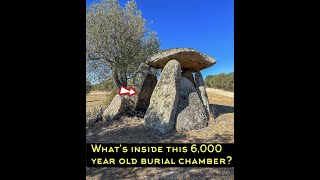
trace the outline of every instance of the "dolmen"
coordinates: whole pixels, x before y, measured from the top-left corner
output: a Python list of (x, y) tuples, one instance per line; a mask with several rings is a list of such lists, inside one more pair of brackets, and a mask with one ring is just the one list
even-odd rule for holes
[[(165, 134), (174, 131), (180, 132), (183, 131), (200, 129), (208, 126), (209, 120), (215, 118), (210, 108), (206, 91), (203, 77), (200, 71), (215, 64), (216, 60), (211, 57), (191, 48), (172, 48), (155, 54), (148, 58), (147, 62), (141, 64), (133, 79), (133, 87), (138, 91), (137, 95), (129, 97), (124, 96), (120, 97), (118, 94), (114, 99), (116, 104), (112, 105), (113, 100), (103, 114), (103, 120), (109, 120), (118, 116), (128, 111), (134, 112), (141, 111), (145, 113), (144, 118), (144, 122), (145, 126), (161, 134)], [(161, 74), (158, 80), (154, 74), (152, 74), (151, 68), (161, 69)]]

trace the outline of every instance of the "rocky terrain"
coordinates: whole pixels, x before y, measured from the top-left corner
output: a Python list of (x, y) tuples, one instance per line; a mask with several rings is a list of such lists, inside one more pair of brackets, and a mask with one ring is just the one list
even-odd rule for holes
[[(141, 63), (133, 78), (133, 87), (137, 90), (137, 95), (133, 96), (125, 96), (115, 95), (107, 108), (98, 108), (87, 116), (86, 137), (87, 143), (234, 143), (234, 101), (233, 97), (225, 96), (228, 93), (216, 93), (219, 91), (207, 91), (205, 85), (201, 70), (205, 69), (216, 64), (216, 60), (194, 49), (188, 48), (173, 48), (161, 51), (149, 57), (145, 63)], [(234, 168), (182, 168), (162, 167), (144, 168), (140, 167), (126, 168), (116, 168), (87, 168), (87, 179), (233, 179)], [(160, 69), (161, 74), (158, 80), (150, 68)]]
[[(143, 126), (143, 116), (139, 117), (131, 117), (125, 116), (110, 122), (90, 122), (90, 113), (99, 107), (108, 95), (108, 93), (98, 92), (91, 92), (87, 97), (87, 110), (88, 114), (87, 129), (87, 142), (116, 143), (126, 142), (127, 143), (136, 143), (140, 142), (149, 143), (166, 143), (170, 142), (179, 143), (199, 143), (203, 142), (208, 143), (234, 143), (234, 104), (233, 93), (206, 87), (210, 107), (214, 109), (216, 117), (214, 121), (209, 121), (209, 126), (198, 130), (193, 130), (175, 134), (171, 134), (161, 137), (158, 136), (148, 129)], [(169, 167), (165, 168), (151, 167), (144, 168), (138, 167), (118, 168), (114, 167), (112, 168), (87, 168), (87, 180), (93, 180), (116, 179), (218, 179), (234, 179), (234, 168), (183, 168)]]

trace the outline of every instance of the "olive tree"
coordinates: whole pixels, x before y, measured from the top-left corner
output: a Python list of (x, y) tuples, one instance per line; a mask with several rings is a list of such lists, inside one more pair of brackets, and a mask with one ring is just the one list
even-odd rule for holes
[(147, 57), (154, 53), (158, 52), (160, 44), (155, 32), (154, 32), (146, 28), (146, 21), (142, 16), (141, 11), (137, 9), (137, 5), (134, 0), (128, 1), (124, 7), (121, 7), (117, 0), (103, 0), (92, 4), (87, 8), (86, 17), (86, 45), (87, 75), (89, 78), (104, 79), (108, 76), (112, 76), (114, 82), (117, 87), (126, 86), (129, 79), (133, 78), (135, 72), (140, 64), (146, 61)]

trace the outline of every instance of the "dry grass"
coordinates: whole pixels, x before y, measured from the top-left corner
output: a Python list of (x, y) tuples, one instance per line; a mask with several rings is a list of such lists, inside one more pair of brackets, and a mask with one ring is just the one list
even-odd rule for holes
[(207, 93), (212, 93), (228, 97), (233, 98), (234, 98), (234, 92), (225, 91), (220, 89), (210, 88), (206, 88)]
[[(194, 130), (178, 134), (169, 134), (165, 136), (159, 136), (150, 130), (144, 127), (143, 122), (143, 117), (122, 117), (116, 121), (108, 122), (99, 122), (92, 124), (88, 124), (87, 129), (87, 142), (104, 143), (187, 143), (234, 143), (234, 99), (227, 95), (229, 93), (218, 93), (210, 88), (207, 90), (210, 106), (215, 110), (216, 118), (215, 120), (210, 120), (208, 127), (198, 130)], [(174, 167), (160, 168), (156, 167), (150, 168), (135, 167), (129, 168), (87, 168), (87, 179), (150, 179), (233, 179), (234, 169), (232, 168), (172, 168)], [(92, 93), (87, 96), (87, 109), (98, 107), (102, 104), (107, 95)]]
[(108, 92), (92, 91), (94, 92), (90, 92), (86, 97), (86, 109), (87, 113), (91, 111), (100, 107), (106, 108), (106, 107), (109, 101), (110, 103), (112, 99), (113, 98), (112, 93)]
[[(169, 142), (178, 143), (199, 142), (214, 143), (233, 143), (234, 125), (233, 121), (234, 117), (233, 109), (234, 107), (234, 99), (229, 97), (228, 97), (208, 91), (208, 95), (210, 106), (214, 109), (217, 116), (215, 120), (210, 120), (208, 127), (198, 130), (193, 130), (178, 134), (169, 134), (166, 136), (160, 137), (151, 130), (144, 127), (143, 117), (128, 117), (124, 116), (115, 121), (107, 122), (99, 122), (87, 127), (87, 141), (90, 142), (113, 143), (143, 143), (141, 142), (150, 143), (165, 143)], [(93, 94), (86, 99), (92, 102), (87, 103), (91, 109), (99, 107), (106, 98), (105, 94), (98, 94), (100, 95)]]

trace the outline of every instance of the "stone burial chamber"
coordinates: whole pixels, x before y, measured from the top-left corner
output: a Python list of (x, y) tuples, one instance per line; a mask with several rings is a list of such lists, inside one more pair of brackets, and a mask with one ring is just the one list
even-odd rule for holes
[[(133, 86), (138, 92), (138, 94), (130, 97), (126, 96), (120, 97), (117, 95), (114, 99), (115, 103), (112, 101), (108, 108), (103, 112), (103, 120), (112, 120), (129, 111), (135, 113), (139, 111), (144, 113), (144, 122), (145, 126), (161, 134), (165, 134), (174, 131), (178, 132), (182, 131), (200, 129), (208, 126), (209, 119), (214, 119), (213, 113), (210, 109), (207, 95), (203, 78), (200, 71), (215, 64), (216, 60), (194, 49), (188, 48), (174, 48), (159, 52), (149, 57), (146, 63), (142, 63), (136, 73), (133, 79)], [(151, 68), (161, 69), (161, 74), (159, 79), (151, 72)]]
[(133, 78), (133, 86), (138, 93), (138, 94), (130, 97), (128, 96), (121, 96), (118, 94), (114, 97), (110, 104), (107, 108), (103, 113), (102, 118), (103, 121), (109, 121), (114, 120), (125, 114), (136, 114), (141, 112), (145, 113), (149, 105), (151, 95), (157, 83), (157, 79), (155, 75), (151, 72), (151, 67), (145, 63), (141, 63)]

